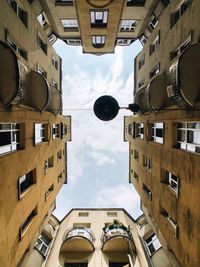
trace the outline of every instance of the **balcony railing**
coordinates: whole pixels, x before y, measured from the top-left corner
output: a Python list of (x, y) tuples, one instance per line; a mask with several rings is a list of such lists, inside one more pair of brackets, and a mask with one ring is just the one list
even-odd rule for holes
[(114, 227), (110, 226), (112, 227), (105, 229), (105, 233), (103, 234), (102, 241), (104, 243), (108, 240), (115, 237), (127, 237), (128, 239), (132, 239), (132, 236), (128, 229), (129, 228), (127, 228), (123, 226), (112, 226)]
[(70, 238), (77, 237), (82, 237), (88, 239), (92, 244), (95, 240), (94, 236), (93, 234), (89, 228), (73, 228), (69, 230), (64, 236), (63, 242)]

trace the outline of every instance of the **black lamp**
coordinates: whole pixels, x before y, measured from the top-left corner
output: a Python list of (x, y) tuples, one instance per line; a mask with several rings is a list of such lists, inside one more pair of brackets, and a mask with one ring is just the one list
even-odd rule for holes
[(134, 103), (128, 105), (128, 107), (120, 107), (116, 99), (111, 96), (107, 95), (106, 95), (99, 97), (95, 102), (93, 108), (95, 114), (100, 120), (107, 121), (114, 119), (117, 115), (119, 111), (119, 109), (128, 109), (132, 111), (137, 113), (140, 109), (139, 105)]

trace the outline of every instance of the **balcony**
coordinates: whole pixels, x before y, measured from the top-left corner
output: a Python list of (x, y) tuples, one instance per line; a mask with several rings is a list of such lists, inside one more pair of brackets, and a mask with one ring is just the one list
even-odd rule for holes
[(6, 43), (2, 41), (0, 41), (0, 56), (1, 60), (0, 73), (0, 96), (1, 102), (4, 106), (8, 106), (12, 103), (16, 104), (20, 104), (24, 99), (26, 95), (26, 90), (27, 76), (28, 70), (26, 66), (22, 60), (18, 58), (18, 57), (13, 49)]
[(60, 253), (73, 252), (83, 252), (90, 253), (94, 251), (94, 245), (93, 245), (95, 240), (94, 236), (89, 228), (74, 228), (70, 230), (64, 235), (63, 242), (63, 243), (61, 247)]
[(199, 65), (200, 59), (200, 43), (195, 43), (187, 48), (181, 53), (176, 58), (172, 63), (169, 69), (169, 78), (170, 84), (167, 88), (167, 91), (170, 98), (176, 105), (182, 108), (191, 108), (195, 106), (199, 102), (200, 98), (200, 92), (199, 88), (200, 80), (200, 63)]
[(48, 106), (46, 110), (54, 114), (55, 115), (57, 115), (62, 112), (62, 97), (60, 92), (56, 87), (52, 86), (50, 86), (50, 100)]
[(33, 108), (41, 112), (45, 110), (46, 110), (48, 104), (50, 99), (50, 91), (48, 83), (46, 79), (43, 75), (36, 71), (30, 71), (28, 74), (27, 94), (24, 102), (23, 103), (23, 104)]
[(126, 227), (122, 224), (116, 224), (114, 223), (108, 226), (103, 229), (104, 232), (102, 238), (102, 251), (107, 252), (122, 252), (126, 253), (131, 250), (135, 252), (135, 246), (133, 241), (132, 236), (130, 232), (130, 229)]

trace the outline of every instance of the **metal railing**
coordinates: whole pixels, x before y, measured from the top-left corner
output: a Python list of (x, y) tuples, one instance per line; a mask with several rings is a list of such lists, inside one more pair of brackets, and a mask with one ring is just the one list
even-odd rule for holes
[(64, 236), (63, 241), (63, 242), (70, 238), (75, 237), (83, 237), (87, 239), (92, 243), (95, 241), (94, 235), (90, 229), (88, 228), (71, 228), (71, 230), (70, 228)]

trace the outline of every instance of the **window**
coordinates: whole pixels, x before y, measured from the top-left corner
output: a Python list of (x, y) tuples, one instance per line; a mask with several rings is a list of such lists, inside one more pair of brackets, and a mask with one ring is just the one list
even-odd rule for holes
[(28, 13), (22, 9), (22, 7), (18, 4), (16, 0), (8, 0), (8, 2), (11, 6), (14, 11), (20, 19), (25, 26), (27, 27), (28, 19)]
[(161, 123), (150, 123), (150, 140), (154, 142), (156, 142), (162, 144), (163, 144), (164, 127), (164, 123), (160, 122)]
[(179, 122), (181, 123), (177, 123), (177, 148), (200, 154), (200, 122)]
[(134, 41), (134, 39), (123, 39), (119, 38), (118, 40), (117, 38), (116, 44), (120, 46), (127, 46), (131, 45)]
[(156, 235), (153, 233), (152, 235), (145, 240), (145, 244), (147, 248), (148, 252), (150, 256), (156, 252), (160, 247), (161, 249), (161, 245)]
[(34, 184), (36, 183), (36, 170), (34, 170), (36, 169), (32, 170), (26, 174), (22, 176), (18, 179), (18, 191), (19, 199), (20, 199), (25, 191)]
[(127, 6), (144, 6), (146, 0), (127, 0)]
[(37, 241), (35, 245), (35, 248), (45, 257), (46, 257), (49, 250), (50, 244), (52, 240), (43, 232), (42, 232)]
[(149, 23), (149, 27), (153, 30), (156, 26), (158, 24), (158, 20), (156, 16), (154, 15), (152, 15), (152, 16)]
[(190, 5), (192, 2), (192, 0), (184, 0), (186, 1), (182, 1), (181, 5), (179, 6), (175, 12), (171, 14), (171, 28), (173, 27), (184, 13)]
[(73, 5), (73, 0), (55, 0), (55, 4), (58, 5)]
[(63, 139), (63, 136), (67, 135), (68, 131), (68, 126), (65, 124), (61, 122), (61, 136)]
[(151, 171), (152, 167), (152, 163), (151, 159), (146, 157), (147, 156), (143, 156), (143, 165), (146, 169), (147, 167), (147, 170)]
[(58, 84), (53, 78), (52, 81), (52, 86), (58, 89)]
[(62, 158), (62, 150), (59, 150), (57, 153), (57, 161), (61, 160)]
[(120, 31), (125, 32), (130, 32), (128, 31), (132, 32), (134, 31), (136, 26), (138, 22), (138, 20), (122, 20), (121, 22)]
[(149, 75), (150, 77), (150, 79), (157, 75), (160, 71), (160, 63), (158, 63), (151, 71)]
[(52, 64), (58, 71), (58, 62), (54, 56), (52, 56)]
[(155, 51), (157, 50), (160, 44), (160, 33), (159, 31), (155, 38), (150, 45), (149, 55), (150, 53), (150, 55)]
[(133, 172), (135, 173), (133, 175), (137, 182), (139, 181), (139, 177), (137, 173)]
[(52, 138), (55, 139), (60, 137), (60, 124), (53, 124), (52, 127)]
[(37, 18), (39, 23), (40, 23), (40, 24), (44, 29), (48, 24), (46, 18), (46, 16), (44, 12), (44, 11), (40, 13)]
[(36, 215), (37, 215), (37, 205), (28, 216), (21, 226), (19, 230), (19, 236), (20, 240), (21, 240), (25, 233), (28, 228)]
[(51, 193), (54, 189), (54, 185), (52, 184), (46, 192), (45, 195), (45, 200), (46, 202), (48, 198)]
[(105, 35), (97, 35), (99, 36), (95, 35), (97, 36), (92, 36), (92, 45), (96, 48), (101, 48), (105, 45), (106, 37)]
[(80, 217), (88, 217), (89, 215), (89, 213), (87, 212), (79, 212), (78, 215)]
[(92, 10), (91, 9), (90, 14), (91, 27), (105, 27), (107, 26), (108, 16), (108, 11), (106, 10)]
[(67, 43), (69, 45), (77, 46), (82, 45), (81, 39), (76, 38), (78, 39), (73, 38), (75, 39), (66, 39), (64, 40), (66, 44)]
[(144, 183), (143, 186), (143, 190), (149, 199), (152, 199), (152, 193), (149, 189)]
[(11, 38), (9, 34), (7, 34), (6, 37), (6, 41), (11, 48), (18, 54), (24, 58), (26, 61), (28, 57), (27, 54), (27, 50), (26, 52), (23, 48), (19, 47), (17, 43)]
[(57, 179), (58, 183), (62, 180), (62, 172), (58, 175)]
[(144, 86), (145, 82), (145, 79), (142, 79), (138, 84), (138, 89)]
[(163, 208), (161, 209), (161, 213), (170, 224), (174, 230), (175, 236), (177, 239), (178, 235), (178, 226), (177, 224), (172, 218), (167, 211)]
[(110, 217), (117, 217), (117, 212), (107, 212), (107, 216)]
[(14, 123), (0, 123), (0, 155), (8, 153), (13, 152), (20, 149), (21, 148), (20, 143), (20, 124)]
[(36, 71), (38, 72), (46, 78), (47, 78), (47, 72), (40, 66), (39, 66), (38, 62), (36, 66)]
[(162, 182), (166, 184), (176, 193), (176, 194), (178, 198), (179, 182), (179, 178), (171, 173), (172, 172), (169, 172), (165, 170), (164, 171), (163, 175), (164, 177), (164, 178)]
[(139, 152), (138, 151), (134, 149), (134, 159), (137, 159), (139, 162)]
[(39, 34), (38, 32), (37, 34), (37, 42), (39, 46), (43, 51), (47, 56), (47, 45), (42, 39)]
[(173, 59), (180, 54), (191, 45), (192, 38), (190, 37), (192, 37), (190, 33), (189, 35), (176, 49), (170, 53), (170, 57), (171, 61)]
[(35, 145), (46, 141), (48, 140), (48, 124), (37, 123), (36, 122), (34, 126), (35, 128), (35, 134), (34, 143)]
[(78, 31), (78, 23), (77, 19), (61, 19), (61, 22), (64, 28), (64, 31)]
[(128, 132), (134, 139), (135, 137), (135, 122), (134, 122), (128, 125)]
[(44, 166), (44, 167), (45, 172), (46, 174), (48, 169), (53, 167), (53, 161), (54, 157), (53, 156), (49, 157), (46, 161), (45, 159)]
[(142, 69), (141, 68), (145, 63), (145, 55), (144, 53), (138, 62), (138, 70)]
[(136, 133), (135, 131), (135, 137), (138, 138), (144, 139), (144, 123), (136, 123), (135, 125), (135, 129)]
[(144, 46), (146, 43), (148, 39), (144, 34), (142, 35), (141, 36), (139, 39), (142, 45)]

